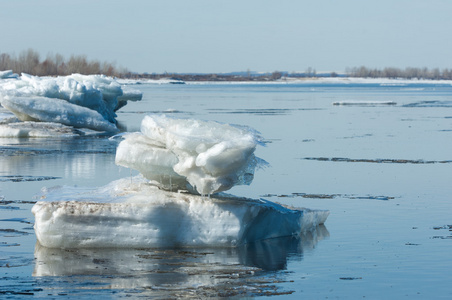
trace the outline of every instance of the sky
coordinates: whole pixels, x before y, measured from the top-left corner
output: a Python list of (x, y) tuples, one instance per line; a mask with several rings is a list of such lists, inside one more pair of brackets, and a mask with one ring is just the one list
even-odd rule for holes
[(1, 0), (0, 5), (0, 18), (2, 25), (0, 32), (0, 53), (17, 54), (30, 48), (39, 52), (42, 59), (48, 54), (62, 54), (66, 59), (73, 55), (86, 55), (88, 59), (112, 62), (133, 72), (146, 73), (219, 73), (241, 71), (271, 72), (276, 71), (302, 72), (311, 67), (318, 72), (325, 71), (343, 72), (348, 68), (363, 66), (371, 68), (398, 67), (452, 68), (452, 0), (380, 0), (376, 1), (348, 0), (272, 0), (173, 0), (169, 1), (137, 0), (120, 1), (110, 0), (75, 0), (71, 1), (51, 0)]

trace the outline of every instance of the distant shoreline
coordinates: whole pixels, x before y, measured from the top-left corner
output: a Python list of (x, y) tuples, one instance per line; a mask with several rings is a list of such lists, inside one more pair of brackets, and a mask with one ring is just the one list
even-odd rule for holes
[(347, 85), (354, 84), (390, 86), (424, 85), (452, 85), (452, 80), (438, 79), (440, 80), (426, 79), (382, 78), (345, 77), (316, 77), (300, 78), (284, 77), (277, 79), (268, 79), (262, 78), (258, 79), (238, 78), (224, 78), (220, 79), (216, 78), (212, 80), (208, 77), (199, 79), (190, 77), (186, 80), (184, 76), (174, 77), (169, 77), (161, 76), (163, 77), (137, 78), (118, 78), (117, 81), (122, 84), (177, 84), (186, 84), (190, 85), (203, 84), (277, 84), (285, 84), (289, 85), (294, 84), (316, 84)]
[(348, 68), (344, 72), (328, 71), (317, 72), (315, 68), (309, 67), (304, 71), (289, 72), (276, 70), (272, 72), (257, 72), (249, 70), (245, 71), (224, 73), (178, 73), (174, 72), (170, 73), (139, 73), (130, 71), (126, 68), (121, 67), (117, 68), (114, 63), (105, 62), (101, 62), (97, 60), (88, 60), (85, 55), (72, 55), (66, 60), (61, 54), (48, 54), (46, 58), (42, 60), (38, 52), (30, 48), (23, 51), (17, 56), (14, 54), (0, 53), (0, 73), (10, 71), (17, 74), (25, 73), (30, 75), (39, 76), (67, 76), (76, 73), (87, 75), (103, 74), (112, 77), (130, 79), (147, 79), (158, 80), (165, 78), (186, 82), (191, 81), (207, 81), (211, 82), (222, 81), (277, 81), (284, 78), (313, 80), (317, 78), (335, 78), (339, 77), (409, 79), (426, 80), (452, 80), (452, 69), (445, 68), (441, 68), (413, 67), (399, 68), (395, 67), (371, 68), (365, 66)]
[[(400, 78), (382, 77), (349, 76), (344, 74), (332, 76), (323, 75), (311, 76), (297, 76), (285, 74), (286, 76), (272, 74), (268, 73), (249, 76), (245, 76), (238, 74), (156, 74), (145, 74), (130, 73), (117, 76), (109, 76), (113, 77), (122, 84), (138, 84), (142, 83), (161, 84), (336, 84), (340, 85), (355, 84), (376, 84), (384, 86), (400, 86), (418, 84), (435, 85), (433, 84), (444, 85), (452, 85), (452, 79), (409, 78), (399, 77)], [(18, 79), (20, 75), (10, 70), (0, 71), (0, 79)], [(56, 77), (56, 75), (52, 76), (47, 75), (41, 77)]]
[(120, 74), (120, 78), (137, 79), (150, 79), (157, 80), (165, 78), (182, 81), (207, 81), (211, 82), (222, 81), (268, 81), (291, 80), (309, 80), (324, 79), (347, 78), (359, 78), (405, 80), (452, 80), (452, 70), (446, 68), (441, 70), (437, 68), (432, 69), (424, 68), (408, 68), (402, 69), (389, 67), (381, 69), (371, 69), (363, 66), (358, 68), (348, 68), (345, 72), (341, 73), (333, 71), (331, 72), (317, 72), (315, 69), (309, 68), (304, 72), (288, 72), (284, 71), (264, 72), (256, 72), (248, 71), (224, 73), (166, 73), (162, 74), (154, 73), (137, 73), (129, 72)]

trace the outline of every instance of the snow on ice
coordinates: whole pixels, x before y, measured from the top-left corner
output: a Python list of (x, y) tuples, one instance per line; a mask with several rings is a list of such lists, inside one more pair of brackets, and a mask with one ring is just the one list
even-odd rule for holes
[(143, 175), (118, 180), (99, 188), (61, 187), (44, 189), (43, 201), (36, 202), (32, 210), (35, 216), (35, 233), (41, 245), (52, 248), (143, 247), (204, 246), (229, 247), (277, 237), (298, 236), (303, 232), (313, 230), (325, 221), (330, 212), (286, 207), (269, 201), (244, 198), (218, 193), (238, 184), (251, 184), (255, 167), (263, 161), (255, 157), (254, 151), (260, 139), (256, 131), (249, 128), (199, 120), (170, 118), (163, 115), (150, 115), (143, 119), (140, 133), (127, 134), (118, 147), (116, 159), (117, 164), (139, 170)]
[(115, 79), (102, 75), (87, 75), (75, 74), (68, 76), (54, 77), (40, 77), (23, 74), (19, 77), (15, 77), (10, 71), (5, 71), (1, 74), (0, 87), (0, 104), (13, 113), (20, 121), (49, 122), (58, 123), (79, 128), (86, 128), (99, 131), (113, 132), (118, 131), (116, 124), (116, 111), (125, 105), (130, 100), (135, 101), (140, 100), (142, 96), (141, 92), (128, 88), (123, 88)]

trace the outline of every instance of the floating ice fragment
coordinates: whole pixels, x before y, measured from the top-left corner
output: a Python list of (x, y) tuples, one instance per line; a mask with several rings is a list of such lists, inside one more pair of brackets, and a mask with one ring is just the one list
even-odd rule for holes
[[(104, 120), (110, 123), (115, 127), (116, 119), (116, 111), (125, 105), (130, 100), (134, 101), (141, 100), (142, 95), (140, 91), (135, 90), (128, 88), (123, 89), (119, 83), (113, 78), (102, 75), (87, 75), (75, 74), (53, 78), (49, 77), (39, 77), (26, 74), (22, 74), (21, 78), (13, 79), (9, 79), (0, 81), (0, 102), (9, 101), (13, 101), (17, 98), (24, 103), (26, 98), (42, 101), (47, 98), (46, 103), (50, 103), (51, 100), (61, 100), (73, 105), (91, 110), (98, 113)], [(84, 127), (78, 119), (76, 127), (83, 127), (98, 130), (98, 125), (88, 124)], [(44, 120), (68, 125), (68, 121), (62, 122), (56, 117), (51, 120)], [(14, 114), (18, 114), (19, 119), (25, 119), (21, 111), (13, 110)], [(104, 131), (116, 131), (117, 129), (108, 128)], [(6, 108), (10, 109), (7, 105), (1, 104)], [(33, 117), (35, 119), (41, 121), (41, 118)], [(69, 125), (73, 124), (75, 120), (72, 120)], [(31, 116), (30, 112), (25, 115)], [(55, 102), (60, 106), (60, 102)], [(61, 120), (66, 120), (63, 116)]]
[[(255, 167), (266, 163), (255, 156), (254, 152), (260, 138), (257, 132), (249, 128), (235, 126), (209, 121), (203, 121), (191, 119), (181, 119), (171, 118), (164, 115), (147, 115), (143, 120), (141, 126), (141, 132), (126, 136), (124, 141), (120, 143), (116, 156), (116, 164), (132, 168), (141, 172), (146, 178), (159, 181), (164, 188), (169, 189), (193, 189), (204, 195), (225, 191), (238, 184), (250, 184), (254, 176)], [(164, 181), (157, 180), (166, 177)]]
[[(269, 201), (240, 198), (232, 196), (217, 196), (208, 198), (203, 196), (163, 191), (149, 184), (142, 178), (134, 177), (132, 183), (130, 178), (121, 179), (101, 188), (81, 190), (77, 193), (75, 188), (68, 188), (70, 192), (65, 192), (65, 188), (55, 189), (48, 194), (46, 201), (40, 201), (35, 204), (32, 210), (35, 216), (35, 233), (40, 244), (49, 248), (106, 248), (110, 247), (125, 248), (193, 246), (202, 246), (229, 247), (267, 239), (288, 236), (297, 236), (306, 231), (313, 230), (317, 225), (325, 223), (329, 211), (321, 211), (284, 207)], [(74, 201), (64, 201), (65, 195)]]
[(17, 78), (19, 77), (19, 75), (15, 73), (14, 74), (12, 70), (7, 70), (3, 71), (0, 71), (0, 79)]
[(138, 101), (142, 100), (142, 93), (140, 90), (129, 88), (131, 87), (123, 86), (122, 89), (123, 93), (122, 95), (117, 97), (117, 105), (114, 110), (115, 111), (119, 110), (119, 109), (127, 104), (127, 101)]
[(111, 123), (105, 119), (97, 112), (88, 108), (72, 104), (66, 101), (60, 99), (56, 99), (34, 96), (36, 97), (22, 97), (4, 96), (0, 101), (3, 106), (15, 114), (17, 118), (23, 121), (34, 121), (59, 123), (78, 128), (86, 128), (101, 131), (114, 132), (118, 130), (115, 124)]

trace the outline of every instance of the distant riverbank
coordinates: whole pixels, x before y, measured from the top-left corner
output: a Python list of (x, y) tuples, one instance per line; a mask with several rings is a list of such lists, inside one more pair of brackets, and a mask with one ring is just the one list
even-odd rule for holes
[(369, 85), (392, 86), (432, 85), (452, 85), (452, 80), (439, 80), (417, 79), (408, 79), (398, 78), (394, 79), (388, 78), (375, 78), (341, 77), (312, 77), (304, 78), (282, 77), (278, 79), (267, 79), (263, 78), (255, 79), (249, 79), (241, 77), (233, 78), (225, 77), (221, 79), (205, 77), (206, 78), (197, 78), (173, 77), (155, 76), (157, 77), (143, 78), (118, 78), (117, 81), (122, 84), (198, 84), (322, 84), (345, 85), (356, 84)]

